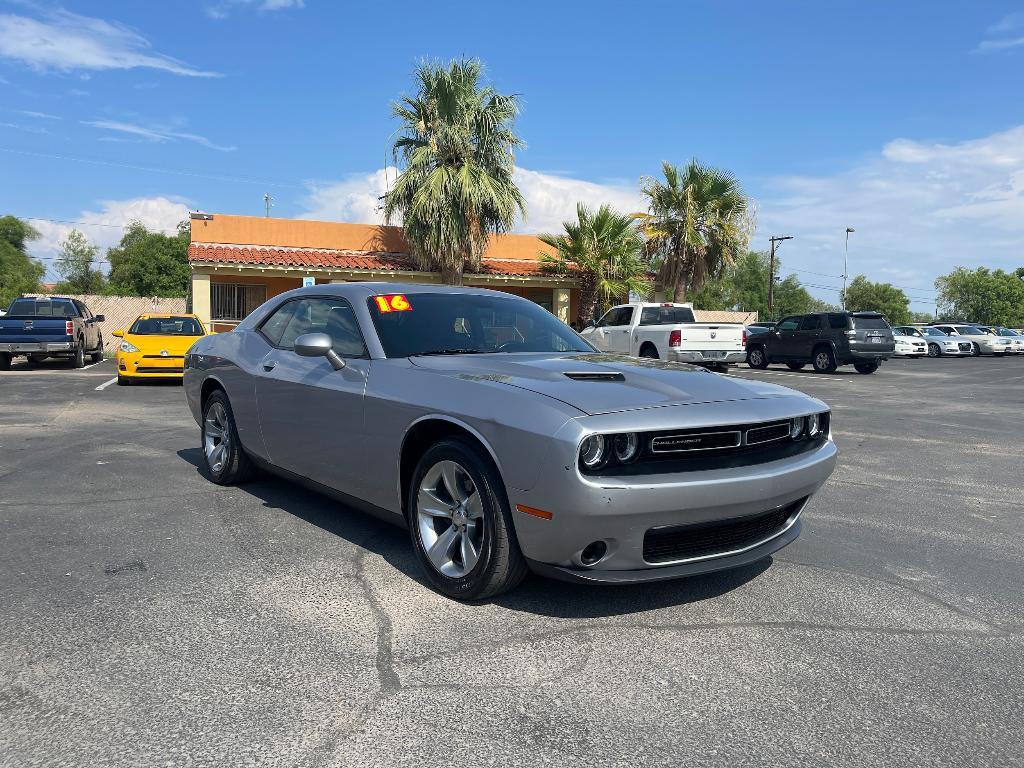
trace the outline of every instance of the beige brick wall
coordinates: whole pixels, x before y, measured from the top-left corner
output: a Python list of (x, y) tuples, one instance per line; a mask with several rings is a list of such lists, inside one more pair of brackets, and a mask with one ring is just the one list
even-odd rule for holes
[(112, 333), (117, 329), (127, 329), (138, 316), (147, 312), (170, 313), (185, 312), (186, 302), (185, 298), (153, 298), (91, 295), (60, 295), (81, 300), (95, 315), (105, 315), (105, 320), (100, 325), (106, 351), (112, 352), (119, 341)]

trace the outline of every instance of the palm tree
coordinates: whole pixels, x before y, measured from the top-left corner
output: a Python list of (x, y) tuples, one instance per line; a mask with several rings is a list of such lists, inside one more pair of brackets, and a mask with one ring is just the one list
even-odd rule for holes
[(477, 271), (491, 235), (511, 230), (518, 213), (525, 215), (525, 202), (513, 179), (514, 149), (523, 144), (512, 128), (519, 108), (517, 96), (499, 94), (492, 87), (479, 85), (483, 66), (477, 59), (451, 61), (447, 66), (424, 62), (415, 67), (418, 90), (415, 96), (406, 96), (393, 105), (393, 114), (401, 120), (400, 134), (392, 146), (394, 160), (404, 166), (393, 188), (384, 196), (384, 214), (388, 224), (400, 218), (408, 244), (421, 269), (441, 272), (444, 283), (461, 286), (464, 269)]
[(577, 320), (581, 327), (593, 318), (598, 302), (608, 303), (632, 292), (646, 297), (649, 293), (649, 284), (646, 278), (646, 265), (643, 259), (644, 239), (640, 228), (632, 215), (619, 213), (607, 205), (601, 205), (595, 213), (582, 203), (577, 204), (577, 221), (563, 222), (564, 234), (542, 234), (538, 238), (555, 250), (554, 254), (542, 252), (540, 257), (550, 270), (565, 274), (575, 274), (580, 286)]
[(748, 202), (736, 177), (727, 171), (701, 165), (693, 159), (682, 169), (667, 162), (663, 164), (664, 181), (645, 179), (640, 188), (649, 200), (649, 213), (637, 215), (644, 222), (649, 254), (659, 266), (658, 273), (660, 284), (668, 290), (672, 301), (681, 299), (685, 290), (698, 291), (708, 279), (718, 277), (746, 247), (749, 238)]

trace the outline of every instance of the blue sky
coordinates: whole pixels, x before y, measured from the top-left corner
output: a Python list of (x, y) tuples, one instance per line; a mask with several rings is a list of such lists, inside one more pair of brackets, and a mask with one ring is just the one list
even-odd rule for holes
[[(167, 229), (189, 209), (262, 215), (264, 192), (274, 195), (276, 216), (373, 221), (376, 197), (384, 190), (391, 101), (412, 86), (409, 74), (417, 58), (481, 57), (496, 88), (522, 95), (520, 179), (530, 207), (521, 231), (552, 230), (571, 213), (577, 199), (639, 210), (638, 179), (658, 172), (662, 160), (682, 163), (692, 156), (736, 172), (759, 211), (752, 246), (764, 248), (771, 233), (794, 235), (781, 252), (785, 275), (794, 270), (820, 297), (835, 300), (842, 270), (842, 232), (851, 225), (850, 271), (910, 288), (916, 309), (930, 308), (933, 278), (957, 265), (1024, 266), (1024, 4), (1000, 2), (832, 2), (516, 3), (343, 3), (324, 0), (219, 0), (167, 3), (70, 2), (64, 5), (0, 0), (0, 212), (87, 224), (80, 226), (95, 242), (108, 246), (131, 217)], [(71, 225), (38, 220), (44, 238), (33, 248), (47, 259)]]

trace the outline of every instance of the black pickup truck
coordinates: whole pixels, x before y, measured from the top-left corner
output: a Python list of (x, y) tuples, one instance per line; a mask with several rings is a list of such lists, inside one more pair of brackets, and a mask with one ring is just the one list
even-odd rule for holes
[(27, 356), (30, 362), (37, 362), (49, 357), (67, 358), (76, 369), (84, 366), (88, 355), (94, 363), (103, 359), (103, 340), (99, 324), (104, 321), (104, 315), (94, 315), (80, 300), (62, 297), (23, 297), (14, 300), (6, 314), (0, 318), (0, 370), (9, 370), (13, 358), (20, 355)]

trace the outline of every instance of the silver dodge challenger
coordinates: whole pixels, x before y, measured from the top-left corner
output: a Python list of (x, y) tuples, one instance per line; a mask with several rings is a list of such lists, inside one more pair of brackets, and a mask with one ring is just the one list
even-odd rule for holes
[(315, 285), (281, 294), (254, 310), (234, 331), (200, 338), (185, 357), (184, 386), (188, 404), (199, 426), (208, 476), (218, 484), (240, 483), (260, 468), (328, 493), (352, 506), (406, 526), (427, 579), (440, 592), (459, 599), (480, 600), (514, 588), (529, 571), (576, 582), (623, 583), (662, 580), (744, 565), (768, 556), (798, 538), (803, 507), (833, 472), (837, 454), (826, 404), (785, 387), (718, 375), (689, 365), (601, 353), (539, 305), (510, 294), (479, 289), (385, 283)]

